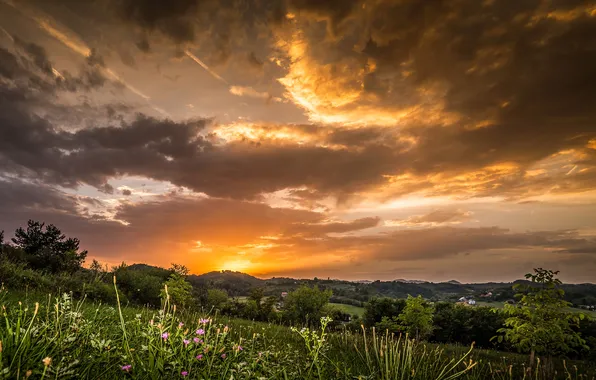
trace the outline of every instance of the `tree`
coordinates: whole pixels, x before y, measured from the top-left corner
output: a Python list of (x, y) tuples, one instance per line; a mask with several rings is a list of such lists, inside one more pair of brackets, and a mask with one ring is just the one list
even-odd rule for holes
[(505, 319), (504, 327), (498, 330), (502, 335), (496, 337), (500, 342), (504, 339), (515, 346), (519, 351), (530, 354), (530, 366), (534, 361), (535, 354), (543, 354), (549, 356), (571, 352), (577, 347), (586, 347), (581, 335), (572, 328), (579, 324), (579, 320), (585, 317), (581, 314), (576, 314), (565, 311), (571, 304), (564, 300), (564, 291), (558, 287), (563, 283), (555, 276), (560, 272), (539, 268), (525, 275), (526, 279), (530, 279), (531, 284), (517, 284), (513, 287), (517, 292), (516, 296), (519, 300), (517, 305), (505, 305), (504, 313), (509, 316)]
[(169, 267), (169, 271), (173, 272), (182, 276), (187, 276), (189, 273), (189, 269), (185, 266), (181, 264), (172, 263), (170, 269)]
[(394, 299), (386, 297), (379, 298), (375, 297), (365, 304), (365, 308), (363, 316), (363, 324), (368, 327), (376, 326), (376, 324), (382, 321), (384, 317), (391, 319), (392, 317), (396, 317), (402, 312), (405, 307), (405, 300), (401, 299)]
[(16, 247), (21, 249), (25, 252), (29, 266), (33, 269), (43, 270), (47, 270), (53, 273), (64, 272), (73, 272), (81, 268), (87, 255), (87, 251), (83, 251), (79, 252), (79, 245), (80, 241), (76, 238), (68, 238), (55, 226), (51, 224), (46, 226), (45, 223), (29, 220), (27, 225), (27, 229), (19, 228), (15, 231), (15, 236), (12, 240)]
[(221, 310), (225, 304), (228, 300), (228, 294), (223, 290), (212, 288), (207, 290), (207, 294), (206, 301), (208, 307)]
[(327, 304), (332, 294), (332, 290), (321, 290), (316, 286), (311, 288), (303, 284), (302, 286), (288, 294), (284, 301), (284, 306), (286, 318), (293, 322), (303, 322), (307, 324), (312, 323), (318, 323), (323, 315), (323, 309)]
[(191, 284), (183, 276), (178, 273), (173, 273), (165, 283), (165, 287), (161, 292), (162, 299), (166, 297), (166, 286), (167, 288), (167, 294), (170, 298), (170, 303), (179, 307), (183, 309), (188, 308), (193, 306), (194, 300), (192, 294), (193, 289)]
[(409, 295), (408, 296), (405, 307), (403, 311), (398, 318), (401, 329), (417, 340), (424, 339), (432, 333), (433, 327), (433, 319), (434, 307), (426, 302), (421, 296), (413, 297)]

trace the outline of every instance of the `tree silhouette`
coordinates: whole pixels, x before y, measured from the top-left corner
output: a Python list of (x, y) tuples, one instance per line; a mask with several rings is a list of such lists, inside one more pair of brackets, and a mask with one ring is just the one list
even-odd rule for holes
[(75, 238), (68, 238), (55, 226), (51, 224), (46, 226), (45, 223), (29, 220), (27, 224), (27, 229), (19, 228), (15, 231), (15, 236), (12, 241), (16, 247), (21, 249), (25, 252), (29, 266), (33, 269), (44, 270), (54, 273), (63, 272), (73, 272), (81, 268), (87, 255), (87, 251), (83, 251), (79, 252), (79, 239)]

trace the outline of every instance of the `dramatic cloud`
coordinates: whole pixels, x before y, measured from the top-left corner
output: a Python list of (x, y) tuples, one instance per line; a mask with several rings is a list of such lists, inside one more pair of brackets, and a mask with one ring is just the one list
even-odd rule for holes
[[(528, 253), (524, 265), (539, 257), (565, 261), (579, 278), (596, 267), (593, 261), (595, 224), (589, 221), (588, 207), (596, 201), (596, 17), (596, 1), (480, 1), (358, 0), (336, 1), (287, 0), (259, 1), (174, 0), (167, 3), (141, 0), (55, 1), (32, 0), (25, 2), (0, 2), (0, 205), (0, 226), (34, 217), (61, 222), (106, 259), (143, 258), (143, 251), (160, 263), (164, 252), (175, 251), (174, 257), (200, 268), (195, 256), (216, 252), (228, 261), (239, 255), (262, 273), (281, 273), (290, 269), (307, 274), (309, 265), (335, 269), (361, 265), (369, 273), (388, 273), (387, 263), (436, 263), (473, 255), (478, 262), (495, 263), (507, 252)], [(540, 223), (524, 227), (543, 213), (551, 219), (545, 229)], [(578, 205), (567, 209), (552, 204)]]

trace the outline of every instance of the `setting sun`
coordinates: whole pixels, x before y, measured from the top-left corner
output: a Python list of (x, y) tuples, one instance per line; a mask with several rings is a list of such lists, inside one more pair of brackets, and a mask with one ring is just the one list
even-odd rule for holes
[(248, 260), (231, 260), (233, 261), (228, 261), (223, 264), (220, 270), (241, 271), (246, 271), (250, 269), (252, 265), (250, 261)]

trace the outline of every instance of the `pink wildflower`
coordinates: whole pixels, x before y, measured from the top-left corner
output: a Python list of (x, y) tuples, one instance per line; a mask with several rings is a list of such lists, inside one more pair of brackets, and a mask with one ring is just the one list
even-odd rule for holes
[(161, 334), (161, 337), (165, 340), (167, 340), (169, 336), (169, 333), (167, 332), (165, 332)]
[(194, 343), (198, 343), (197, 344), (201, 341), (198, 337), (194, 337), (196, 338), (193, 338)]
[(221, 355), (222, 360), (223, 359), (225, 359), (227, 355), (224, 353)]
[(204, 355), (200, 354), (196, 356), (197, 361), (198, 360), (202, 360), (203, 356)]
[(182, 328), (184, 325), (183, 321), (182, 323), (181, 321), (178, 326), (178, 328)]
[(129, 365), (125, 365), (121, 367), (121, 371), (122, 370), (126, 372), (129, 372), (132, 367), (132, 365), (128, 364)]
[(198, 329), (197, 331), (196, 329), (196, 334), (199, 335), (204, 335), (205, 333), (206, 332), (202, 329)]
[(187, 376), (188, 375), (188, 371), (182, 371), (181, 374), (183, 377)]
[(187, 345), (191, 342), (189, 340), (185, 339), (184, 338), (183, 342), (185, 346), (189, 346)]
[(206, 324), (210, 322), (212, 320), (208, 319), (205, 319), (201, 318), (200, 320), (199, 318), (199, 323), (204, 324)]

